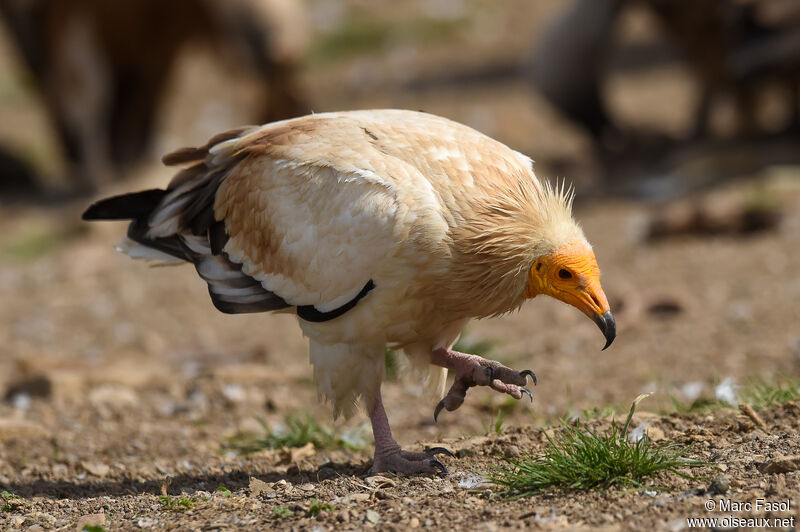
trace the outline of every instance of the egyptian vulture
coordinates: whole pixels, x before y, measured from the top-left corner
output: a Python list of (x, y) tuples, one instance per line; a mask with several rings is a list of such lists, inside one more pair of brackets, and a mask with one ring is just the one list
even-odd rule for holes
[(405, 474), (447, 472), (435, 455), (449, 452), (441, 447), (418, 453), (404, 451), (392, 436), (380, 393), (384, 370), (384, 346), (404, 350), (412, 365), (442, 397), (448, 368), (456, 379), (434, 412), (457, 410), (471, 386), (484, 385), (518, 399), (531, 394), (524, 386), (534, 372), (513, 370), (494, 361), (450, 349), (469, 319), (496, 316), (517, 309), (524, 301), (543, 293), (577, 307), (599, 325), (609, 346), (615, 336), (615, 322), (600, 283), (596, 256), (571, 214), (571, 194), (562, 187), (554, 187), (535, 178), (531, 159), (466, 126), (430, 114), (400, 110), (371, 110), (317, 114), (223, 133), (199, 148), (185, 148), (163, 157), (166, 165), (184, 165), (165, 190), (153, 189), (96, 201), (83, 215), (86, 220), (132, 219), (120, 249), (135, 258), (192, 263), (207, 284), (213, 305), (224, 313), (279, 311), (293, 312), (310, 344), (310, 357), (319, 394), (332, 403), (335, 414), (351, 415), (360, 400), (371, 418), (375, 442), (373, 472), (391, 471)]

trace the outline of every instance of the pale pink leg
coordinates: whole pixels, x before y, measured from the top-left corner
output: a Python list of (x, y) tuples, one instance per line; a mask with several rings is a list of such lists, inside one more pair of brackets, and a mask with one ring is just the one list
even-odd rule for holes
[(434, 457), (438, 454), (445, 454), (455, 456), (449, 451), (441, 447), (432, 448), (420, 453), (403, 451), (398, 443), (394, 440), (385, 410), (383, 406), (380, 391), (378, 389), (376, 401), (370, 415), (375, 443), (375, 450), (373, 464), (370, 473), (390, 472), (406, 474), (439, 473), (447, 475), (447, 468)]
[(517, 371), (502, 365), (498, 362), (485, 359), (476, 355), (440, 348), (431, 352), (431, 363), (447, 368), (455, 372), (455, 380), (447, 394), (437, 406), (433, 415), (436, 421), (442, 409), (453, 411), (460, 407), (464, 400), (468, 389), (477, 385), (488, 386), (497, 391), (508, 394), (517, 399), (521, 399), (524, 393), (532, 399), (532, 393), (523, 385), (527, 384), (527, 379), (529, 375), (536, 385), (536, 376), (531, 370)]

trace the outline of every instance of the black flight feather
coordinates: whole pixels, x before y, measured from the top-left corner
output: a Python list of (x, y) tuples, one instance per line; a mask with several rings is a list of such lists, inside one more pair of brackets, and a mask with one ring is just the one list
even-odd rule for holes
[(82, 220), (122, 220), (142, 218), (147, 216), (153, 211), (168, 192), (161, 189), (151, 189), (112, 197), (100, 200), (92, 204), (82, 215)]

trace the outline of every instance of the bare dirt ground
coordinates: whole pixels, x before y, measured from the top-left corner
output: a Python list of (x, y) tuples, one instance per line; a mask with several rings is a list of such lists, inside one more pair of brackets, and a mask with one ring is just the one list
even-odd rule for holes
[[(204, 285), (189, 267), (153, 269), (113, 252), (125, 228), (113, 223), (86, 226), (78, 220), (84, 201), (50, 208), (0, 204), (0, 393), (0, 489), (19, 495), (0, 514), (1, 530), (73, 530), (89, 523), (111, 530), (227, 530), (240, 529), (347, 530), (579, 528), (618, 530), (685, 529), (687, 517), (720, 517), (727, 513), (703, 509), (708, 499), (791, 501), (790, 512), (739, 511), (734, 516), (797, 516), (800, 472), (780, 458), (799, 452), (800, 403), (788, 403), (761, 410), (766, 430), (732, 408), (697, 414), (675, 414), (673, 398), (688, 405), (698, 394), (713, 398), (715, 385), (727, 378), (742, 385), (752, 377), (800, 376), (800, 180), (799, 168), (776, 167), (707, 195), (682, 201), (681, 207), (703, 204), (727, 217), (742, 205), (767, 203), (782, 213), (778, 226), (748, 236), (686, 236), (649, 243), (643, 238), (648, 222), (663, 207), (613, 200), (580, 204), (576, 213), (596, 251), (619, 327), (616, 343), (604, 352), (597, 327), (573, 309), (550, 300), (535, 300), (513, 315), (469, 324), (464, 343), (491, 342), (490, 355), (513, 367), (534, 369), (539, 378), (532, 403), (511, 403), (487, 390), (472, 390), (462, 408), (432, 421), (435, 399), (421, 395), (418, 385), (401, 378), (384, 385), (385, 400), (396, 438), (410, 450), (441, 444), (457, 452), (458, 459), (444, 459), (451, 474), (446, 478), (368, 477), (371, 443), (358, 450), (267, 450), (243, 457), (225, 450), (226, 440), (237, 433), (262, 433), (257, 417), (272, 427), (288, 414), (310, 415), (321, 424), (332, 424), (329, 407), (317, 403), (305, 342), (292, 316), (223, 315), (213, 310)], [(380, 50), (367, 49), (309, 63), (305, 84), (316, 110), (394, 106), (426, 110), (466, 122), (543, 161), (573, 157), (587, 174), (567, 177), (588, 183), (587, 140), (538, 98), (524, 81), (412, 91), (402, 90), (408, 78), (526, 55), (535, 33), (559, 5), (555, 2), (513, 3), (527, 18), (488, 3), (470, 3), (464, 29), (414, 45), (398, 37)], [(623, 413), (635, 396), (650, 390), (656, 394), (641, 405), (636, 422), (649, 421), (652, 438), (691, 445), (690, 456), (711, 462), (693, 481), (670, 474), (655, 478), (646, 489), (611, 489), (592, 492), (557, 492), (506, 502), (480, 477), (508, 458), (542, 450), (545, 429), (563, 416), (612, 407)], [(203, 59), (191, 59), (183, 66), (165, 115), (157, 152), (196, 142), (237, 123), (236, 102), (207, 104), (202, 96), (224, 94), (225, 76)], [(612, 100), (619, 113), (677, 132), (688, 126), (691, 101), (686, 74), (673, 66), (658, 74), (615, 80)], [(2, 78), (0, 140), (23, 147), (30, 160), (57, 177), (59, 161), (40, 108), (21, 83)], [(170, 175), (154, 161), (103, 194), (163, 184)], [(391, 20), (415, 19), (396, 2), (376, 3)], [(363, 429), (363, 415), (334, 425), (339, 432)], [(720, 476), (731, 485), (727, 496), (707, 489)], [(318, 516), (308, 516), (314, 500), (325, 506)], [(543, 165), (537, 173), (553, 178), (556, 168)], [(493, 430), (500, 411), (506, 413), (500, 433)], [(5, 52), (1, 70), (16, 73)], [(605, 416), (589, 423), (601, 428), (610, 424)], [(470, 42), (475, 53), (463, 54), (464, 42)], [(317, 18), (337, 21), (325, 12)]]

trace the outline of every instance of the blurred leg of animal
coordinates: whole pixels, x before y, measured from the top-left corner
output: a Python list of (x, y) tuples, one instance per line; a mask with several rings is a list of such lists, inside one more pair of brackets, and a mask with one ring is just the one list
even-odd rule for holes
[(604, 62), (612, 39), (613, 27), (623, 3), (619, 0), (577, 0), (545, 30), (543, 37), (537, 46), (530, 72), (530, 78), (541, 94), (569, 119), (585, 127), (596, 141), (601, 143), (604, 132), (613, 125), (601, 97)]
[[(307, 11), (302, 2), (295, 0), (239, 0), (223, 3), (213, 3), (212, 8), (217, 15), (216, 20), (220, 26), (217, 37), (220, 41), (237, 44), (236, 48), (245, 55), (245, 60), (258, 78), (264, 89), (262, 104), (256, 116), (260, 122), (265, 123), (308, 114), (311, 110), (300, 88), (299, 77), (299, 66), (310, 39)], [(242, 58), (238, 56), (237, 61), (242, 63)]]
[(32, 198), (41, 193), (41, 188), (31, 167), (21, 159), (5, 149), (3, 146), (0, 146), (0, 195), (3, 199), (24, 197), (28, 197)]
[(108, 181), (113, 171), (108, 156), (107, 136), (103, 127), (107, 117), (109, 107), (110, 81), (107, 63), (98, 44), (87, 14), (75, 13), (63, 21), (64, 30), (53, 37), (51, 47), (52, 69), (45, 73), (45, 88), (48, 102), (64, 142), (68, 158), (73, 167), (70, 171), (71, 177), (77, 187), (86, 190), (90, 190)]
[(744, 136), (753, 136), (757, 134), (759, 130), (758, 115), (758, 100), (757, 87), (752, 83), (746, 83), (734, 88), (734, 93), (735, 104), (737, 112), (738, 128), (737, 134)]
[(704, 86), (700, 86), (700, 92), (699, 99), (695, 109), (693, 122), (690, 134), (690, 138), (695, 139), (699, 139), (708, 134), (709, 130), (709, 120), (711, 112), (712, 99), (712, 91), (710, 87)]
[(299, 86), (297, 69), (295, 65), (276, 65), (272, 67), (268, 78), (264, 82), (268, 89), (268, 96), (264, 101), (258, 116), (263, 123), (271, 122), (304, 115), (311, 111), (305, 99)]
[(371, 473), (390, 472), (409, 474), (432, 473), (439, 473), (448, 474), (445, 466), (434, 457), (438, 454), (446, 454), (453, 456), (451, 452), (443, 448), (435, 448), (418, 453), (403, 451), (398, 443), (394, 440), (385, 410), (382, 403), (381, 394), (379, 388), (370, 414), (375, 444), (374, 458)]
[(116, 165), (123, 167), (134, 163), (145, 155), (151, 144), (155, 122), (161, 95), (168, 77), (172, 60), (150, 61), (148, 71), (118, 72), (115, 78), (112, 103), (107, 124), (110, 142), (111, 157)]
[(498, 362), (485, 359), (481, 357), (444, 348), (431, 351), (431, 363), (455, 371), (455, 380), (445, 398), (437, 405), (434, 415), (435, 420), (443, 408), (449, 411), (453, 411), (460, 407), (464, 400), (468, 389), (474, 386), (488, 386), (497, 391), (508, 394), (517, 399), (521, 399), (524, 393), (533, 399), (530, 391), (524, 387), (529, 375), (536, 384), (536, 377), (531, 370), (517, 371), (502, 365)]

